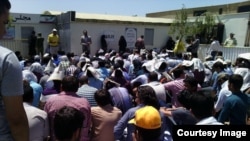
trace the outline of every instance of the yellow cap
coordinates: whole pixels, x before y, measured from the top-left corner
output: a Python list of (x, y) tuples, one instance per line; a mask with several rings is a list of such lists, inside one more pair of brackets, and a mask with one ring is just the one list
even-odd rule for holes
[(135, 124), (137, 126), (144, 129), (156, 129), (161, 127), (161, 118), (160, 114), (158, 110), (151, 106), (145, 106), (145, 107), (138, 109), (135, 113), (135, 118), (130, 120), (129, 123)]

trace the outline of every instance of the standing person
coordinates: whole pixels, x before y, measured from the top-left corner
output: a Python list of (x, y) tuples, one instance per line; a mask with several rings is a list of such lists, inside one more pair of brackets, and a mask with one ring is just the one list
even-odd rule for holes
[(122, 55), (126, 50), (127, 44), (126, 40), (124, 36), (120, 36), (119, 43), (118, 42), (119, 46), (119, 53)]
[(81, 42), (80, 42), (82, 46), (82, 51), (83, 53), (86, 52), (90, 54), (90, 45), (92, 44), (92, 40), (90, 35), (89, 37), (87, 30), (83, 30), (83, 35), (81, 37)]
[(29, 54), (30, 58), (33, 58), (34, 55), (36, 55), (36, 43), (37, 39), (36, 32), (34, 31), (32, 31), (28, 41), (29, 45), (28, 48), (29, 46)]
[(211, 54), (212, 58), (213, 56), (213, 61), (215, 59), (215, 55), (216, 57), (218, 53), (219, 52), (221, 47), (219, 41), (218, 42), (217, 37), (213, 36), (212, 38), (212, 42), (208, 50), (207, 54)]
[(145, 49), (144, 36), (145, 35), (141, 35), (137, 40), (135, 44), (135, 48), (139, 51), (140, 54), (141, 50), (141, 49)]
[(230, 33), (230, 34), (229, 38), (226, 39), (224, 43), (224, 46), (227, 47), (235, 47), (237, 45), (237, 41), (235, 37), (234, 36), (235, 34), (234, 33)]
[(59, 49), (59, 47), (60, 41), (58, 33), (57, 35), (57, 30), (54, 28), (52, 31), (52, 33), (48, 35), (48, 37), (47, 41), (49, 45), (49, 50), (52, 55), (54, 54), (58, 54), (57, 53)]
[(107, 51), (107, 46), (108, 48), (106, 39), (105, 35), (102, 35), (101, 38), (101, 48), (104, 52), (105, 54)]
[(42, 37), (42, 33), (38, 33), (37, 37), (36, 46), (37, 53), (39, 56), (43, 56), (44, 52), (44, 38)]
[(175, 42), (171, 36), (170, 35), (165, 45), (162, 49), (162, 50), (166, 49), (169, 50), (173, 50), (175, 46)]
[[(0, 81), (0, 91), (1, 89), (0, 96), (0, 140), (9, 141), (29, 141), (29, 129), (27, 117), (24, 109), (23, 104), (22, 98), (23, 90), (22, 71), (17, 58), (13, 52), (6, 48), (1, 46), (0, 49), (0, 66), (1, 70)], [(11, 7), (9, 0), (1, 0), (0, 3), (0, 39), (2, 39), (3, 35), (6, 33), (5, 26), (8, 22), (9, 16), (9, 11)]]
[(191, 52), (193, 57), (198, 58), (198, 51), (200, 43), (199, 35), (197, 34), (196, 33), (194, 41), (192, 43), (192, 47)]

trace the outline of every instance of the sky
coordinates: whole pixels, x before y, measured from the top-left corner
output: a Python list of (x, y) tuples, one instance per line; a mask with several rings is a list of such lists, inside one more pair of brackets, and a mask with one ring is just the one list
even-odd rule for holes
[(21, 13), (40, 14), (46, 11), (61, 11), (59, 12), (75, 11), (78, 13), (85, 13), (102, 14), (115, 15), (132, 16), (136, 16), (145, 17), (147, 13), (161, 12), (170, 10), (181, 9), (183, 5), (187, 8), (199, 7), (216, 5), (247, 1), (248, 0), (10, 0), (12, 5), (11, 12), (16, 13)]

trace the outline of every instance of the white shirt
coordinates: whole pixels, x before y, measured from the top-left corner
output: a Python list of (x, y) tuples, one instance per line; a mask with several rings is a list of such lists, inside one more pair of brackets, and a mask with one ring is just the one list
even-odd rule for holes
[(205, 118), (200, 121), (195, 124), (197, 125), (223, 125), (223, 124), (219, 122), (212, 116)]
[(166, 92), (164, 86), (164, 85), (159, 82), (155, 81), (151, 82), (147, 84), (141, 85), (144, 86), (149, 86), (153, 88), (155, 92), (158, 99), (163, 101), (166, 102)]
[(214, 107), (216, 111), (217, 112), (221, 110), (223, 106), (224, 102), (228, 96), (230, 96), (232, 94), (231, 90), (230, 92), (228, 88), (227, 84), (228, 86), (228, 81), (227, 81), (223, 83), (221, 87), (222, 87), (222, 88), (219, 93), (218, 96), (218, 98), (214, 106)]
[(28, 119), (29, 129), (29, 140), (32, 141), (43, 141), (49, 134), (49, 126), (48, 117), (46, 112), (39, 109), (25, 102), (23, 103), (26, 114)]
[(220, 51), (221, 46), (219, 42), (216, 40), (214, 40), (211, 44), (209, 50), (208, 48), (208, 52), (206, 53), (211, 53), (211, 51)]

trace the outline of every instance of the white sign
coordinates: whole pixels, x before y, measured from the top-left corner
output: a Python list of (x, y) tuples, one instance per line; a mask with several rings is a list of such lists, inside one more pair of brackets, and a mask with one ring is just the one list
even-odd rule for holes
[(134, 48), (135, 43), (137, 38), (137, 29), (135, 28), (126, 28), (125, 31), (125, 38), (127, 42), (127, 47), (130, 48)]

